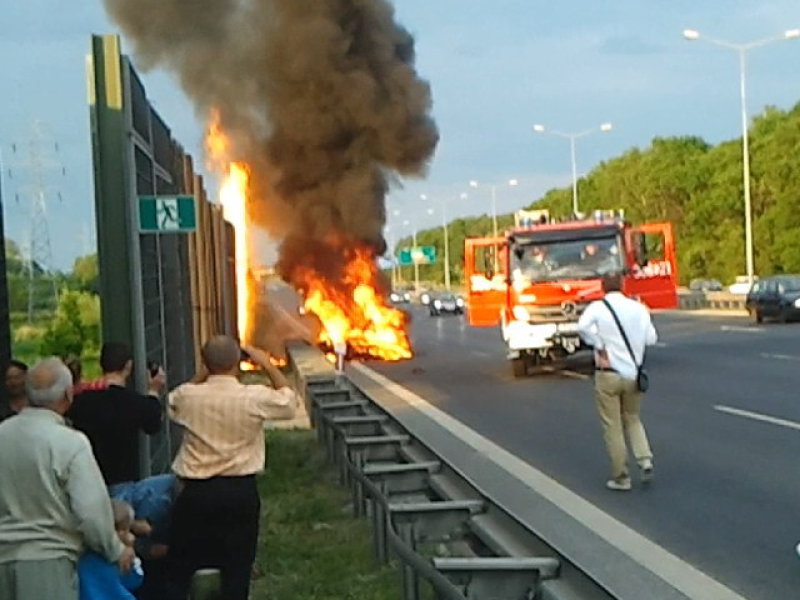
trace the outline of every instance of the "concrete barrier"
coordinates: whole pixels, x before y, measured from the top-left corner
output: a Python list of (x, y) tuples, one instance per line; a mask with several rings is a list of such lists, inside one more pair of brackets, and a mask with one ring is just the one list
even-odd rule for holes
[(679, 309), (684, 310), (706, 310), (737, 311), (746, 311), (746, 305), (745, 307), (746, 296), (741, 294), (734, 294), (727, 292), (681, 292), (679, 295)]

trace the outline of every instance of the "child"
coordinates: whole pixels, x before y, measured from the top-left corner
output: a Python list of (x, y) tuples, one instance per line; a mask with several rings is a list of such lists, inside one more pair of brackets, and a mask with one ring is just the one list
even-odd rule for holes
[[(80, 600), (136, 600), (131, 592), (141, 586), (144, 578), (140, 560), (136, 558), (130, 572), (126, 575), (121, 574), (117, 565), (106, 560), (96, 552), (87, 552), (79, 559), (78, 569)], [(134, 513), (131, 505), (116, 499), (111, 499), (116, 531), (121, 541), (128, 546), (133, 546), (135, 536), (130, 532), (134, 521)]]

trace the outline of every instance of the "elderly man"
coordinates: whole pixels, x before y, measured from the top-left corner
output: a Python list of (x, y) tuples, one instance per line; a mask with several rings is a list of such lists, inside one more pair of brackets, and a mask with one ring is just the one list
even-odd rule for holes
[(218, 567), (222, 574), (222, 596), (227, 600), (244, 600), (248, 598), (251, 571), (256, 552), (260, 507), (255, 477), (265, 467), (265, 448), (264, 427), (266, 421), (293, 418), (297, 403), (297, 397), (280, 371), (274, 367), (263, 350), (245, 347), (251, 359), (264, 369), (273, 386), (243, 385), (238, 381), (240, 348), (235, 339), (220, 335), (206, 343), (201, 352), (205, 367), (191, 382), (174, 389), (169, 398), (169, 415), (184, 428), (183, 441), (172, 467), (184, 485), (173, 509), (170, 548), (168, 556), (168, 599), (185, 600), (193, 572), (202, 567)]
[(128, 571), (133, 559), (133, 551), (122, 544), (115, 532), (109, 497), (87, 438), (67, 426), (63, 417), (72, 402), (72, 376), (66, 366), (58, 358), (48, 358), (29, 370), (26, 384), (29, 406), (22, 409), (18, 416), (0, 425), (0, 575), (0, 597), (4, 600), (78, 600), (76, 561), (87, 546)]

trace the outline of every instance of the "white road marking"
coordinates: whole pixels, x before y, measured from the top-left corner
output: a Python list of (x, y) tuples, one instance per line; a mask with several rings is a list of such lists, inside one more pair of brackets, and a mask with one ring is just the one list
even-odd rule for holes
[(492, 356), (490, 353), (478, 350), (472, 350), (471, 353), (472, 354), (485, 358), (491, 358)]
[(768, 359), (784, 360), (793, 361), (800, 361), (800, 356), (787, 355), (783, 354), (779, 354), (761, 353), (761, 357)]
[(654, 346), (660, 348), (664, 348), (668, 347), (668, 344), (664, 342), (657, 342)]
[(721, 331), (733, 332), (756, 333), (763, 333), (765, 329), (758, 327), (734, 326), (724, 325), (720, 327)]
[(404, 387), (364, 365), (353, 363), (351, 368), (376, 384), (393, 393), (404, 402), (440, 424), (459, 437), (483, 456), (525, 483), (532, 491), (544, 497), (636, 561), (678, 590), (691, 600), (747, 600), (734, 591), (619, 521), (526, 462), (504, 449)]
[(745, 410), (722, 405), (717, 405), (713, 408), (720, 412), (726, 413), (731, 415), (743, 417), (762, 422), (794, 429), (800, 430), (800, 423), (784, 419), (763, 414)]

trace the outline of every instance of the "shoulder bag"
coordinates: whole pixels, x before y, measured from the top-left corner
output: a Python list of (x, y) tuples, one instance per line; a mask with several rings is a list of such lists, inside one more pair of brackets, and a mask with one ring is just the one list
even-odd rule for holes
[(631, 345), (624, 329), (616, 313), (609, 302), (604, 298), (602, 301), (610, 312), (619, 330), (632, 359), (637, 369), (636, 384), (639, 391), (643, 393), (648, 391), (649, 387), (649, 377), (642, 364), (638, 364)]

